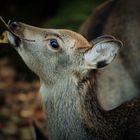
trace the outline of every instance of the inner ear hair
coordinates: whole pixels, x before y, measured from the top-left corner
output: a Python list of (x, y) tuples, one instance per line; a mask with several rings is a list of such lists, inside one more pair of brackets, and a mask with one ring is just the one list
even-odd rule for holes
[(93, 46), (100, 42), (105, 41), (112, 39), (116, 40), (115, 39), (115, 37), (110, 35), (105, 35), (98, 37), (90, 42), (91, 45)]

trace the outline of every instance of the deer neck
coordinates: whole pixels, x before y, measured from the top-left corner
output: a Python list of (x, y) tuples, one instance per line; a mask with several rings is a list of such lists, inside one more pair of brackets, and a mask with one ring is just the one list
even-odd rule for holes
[[(96, 91), (96, 81), (95, 76), (92, 78), (84, 78), (76, 81), (77, 77), (73, 78), (75, 76), (71, 75), (72, 76), (65, 75), (65, 76), (58, 80), (53, 87), (49, 87), (44, 83), (42, 83), (41, 91), (43, 99), (43, 102), (47, 111), (48, 129), (52, 138), (53, 136), (53, 139), (61, 138), (66, 139), (66, 135), (69, 139), (73, 139), (73, 135), (76, 139), (86, 140), (87, 139), (86, 130), (85, 132), (86, 126), (87, 125), (91, 125), (88, 127), (94, 127), (95, 129), (97, 118), (99, 115), (101, 119), (101, 116), (99, 106), (96, 97), (95, 93)], [(90, 137), (89, 133), (88, 136)], [(94, 117), (95, 119), (92, 118)]]

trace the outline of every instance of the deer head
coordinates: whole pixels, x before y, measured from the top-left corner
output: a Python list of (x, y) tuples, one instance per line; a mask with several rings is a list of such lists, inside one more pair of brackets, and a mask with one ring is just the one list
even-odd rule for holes
[(55, 82), (56, 78), (69, 75), (71, 76), (74, 72), (84, 75), (91, 70), (95, 69), (99, 69), (104, 67), (112, 62), (119, 50), (122, 45), (122, 43), (111, 36), (104, 36), (100, 37), (93, 41), (89, 43), (83, 36), (75, 32), (68, 30), (60, 29), (62, 30), (56, 29), (46, 29), (34, 27), (23, 23), (17, 22), (10, 22), (9, 27), (12, 32), (8, 32), (8, 37), (9, 41), (14, 47), (31, 70), (35, 72), (42, 80), (47, 81), (47, 80), (51, 83)]

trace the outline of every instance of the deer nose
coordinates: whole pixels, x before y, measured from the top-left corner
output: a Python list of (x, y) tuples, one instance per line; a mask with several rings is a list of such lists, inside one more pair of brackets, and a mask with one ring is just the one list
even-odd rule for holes
[(14, 31), (18, 29), (20, 26), (18, 22), (12, 21), (14, 22), (10, 22), (9, 25), (10, 29)]

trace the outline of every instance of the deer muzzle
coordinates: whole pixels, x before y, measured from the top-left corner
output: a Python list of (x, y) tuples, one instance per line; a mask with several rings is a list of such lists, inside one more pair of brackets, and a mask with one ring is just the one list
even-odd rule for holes
[(15, 22), (11, 22), (7, 25), (9, 25), (8, 37), (9, 41), (13, 46), (18, 47), (20, 46), (21, 40), (23, 37), (23, 29), (20, 23), (18, 22), (13, 21)]
[(17, 47), (19, 47), (22, 41), (28, 41), (33, 42), (36, 40), (29, 39), (25, 37), (25, 33), (24, 32), (26, 28), (25, 24), (24, 24), (20, 22), (17, 22), (13, 21), (15, 22), (10, 22), (8, 25), (8, 38), (10, 43)]

